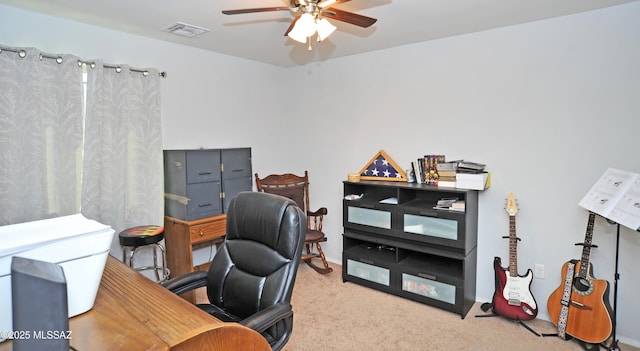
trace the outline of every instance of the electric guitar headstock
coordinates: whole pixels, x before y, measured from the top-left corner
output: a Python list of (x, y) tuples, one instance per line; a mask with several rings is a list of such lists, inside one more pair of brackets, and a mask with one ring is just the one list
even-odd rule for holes
[(517, 201), (515, 197), (512, 193), (510, 193), (507, 198), (506, 203), (506, 208), (505, 206), (506, 211), (509, 215), (510, 216), (514, 216), (518, 213)]

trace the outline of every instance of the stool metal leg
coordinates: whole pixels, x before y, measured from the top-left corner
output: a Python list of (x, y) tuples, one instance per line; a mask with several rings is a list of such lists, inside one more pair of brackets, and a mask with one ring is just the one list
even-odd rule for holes
[(133, 268), (132, 261), (133, 256), (135, 249), (135, 247), (123, 246), (122, 249), (122, 262), (132, 268)]
[(170, 271), (166, 264), (166, 252), (164, 248), (161, 244), (158, 244), (158, 248), (159, 247), (161, 251), (162, 265), (162, 278), (159, 282), (163, 282), (168, 279), (169, 275), (170, 275)]
[[(156, 282), (160, 283), (165, 281), (169, 277), (170, 273), (169, 269), (166, 265), (166, 253), (164, 247), (157, 243), (153, 244), (131, 248), (129, 256), (129, 266), (136, 271), (140, 272), (142, 271), (153, 270), (156, 280)], [(135, 262), (135, 254), (138, 248), (142, 248), (143, 247), (147, 247), (153, 250), (153, 265), (151, 265), (136, 267)], [(160, 251), (161, 266), (159, 263), (158, 260), (158, 248)], [(126, 257), (126, 256), (123, 250), (123, 256)]]
[(137, 247), (131, 247), (129, 253), (129, 266), (132, 268), (134, 268), (134, 258), (136, 251), (139, 248)]
[[(153, 268), (156, 279), (156, 283), (160, 281), (160, 278), (158, 270), (158, 263), (157, 250), (155, 246), (153, 249), (153, 258), (154, 266)], [(156, 244), (156, 246), (160, 246), (158, 245)]]

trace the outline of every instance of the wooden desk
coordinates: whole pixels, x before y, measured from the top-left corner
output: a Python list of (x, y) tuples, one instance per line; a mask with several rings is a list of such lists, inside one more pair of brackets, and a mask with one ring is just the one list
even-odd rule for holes
[[(209, 265), (208, 263), (195, 267), (193, 263), (193, 249), (199, 246), (216, 244), (217, 248), (223, 242), (226, 234), (226, 214), (223, 215), (188, 221), (168, 216), (164, 218), (165, 242), (167, 259), (167, 263), (170, 270), (170, 279), (196, 270), (207, 270)], [(195, 292), (190, 292), (180, 295), (191, 303), (195, 303)]]
[[(258, 333), (239, 324), (222, 322), (136, 272), (110, 256), (107, 261), (94, 307), (86, 313), (70, 318), (70, 329), (72, 333), (70, 343), (77, 351), (156, 350), (255, 350), (271, 351), (267, 341)], [(11, 351), (11, 341), (0, 343), (0, 351)]]

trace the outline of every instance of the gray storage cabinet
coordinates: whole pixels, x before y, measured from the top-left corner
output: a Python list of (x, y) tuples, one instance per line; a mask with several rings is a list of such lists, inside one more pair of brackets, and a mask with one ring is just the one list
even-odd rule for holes
[(165, 215), (185, 220), (192, 220), (215, 216), (226, 212), (228, 202), (241, 191), (252, 191), (251, 148), (235, 148), (232, 149), (164, 150), (165, 199)]

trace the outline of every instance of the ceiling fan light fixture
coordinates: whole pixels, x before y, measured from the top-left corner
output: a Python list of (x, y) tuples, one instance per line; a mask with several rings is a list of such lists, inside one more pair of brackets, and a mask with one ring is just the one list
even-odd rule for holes
[(316, 31), (316, 25), (314, 17), (308, 13), (304, 13), (296, 22), (293, 28), (287, 35), (292, 39), (298, 42), (303, 43), (307, 43), (307, 38), (313, 35)]
[(294, 25), (294, 29), (290, 31), (287, 35), (292, 39), (296, 41), (304, 44), (307, 40), (307, 36), (303, 35), (298, 29), (297, 31)]
[(309, 13), (304, 13), (296, 23), (294, 27), (294, 30), (298, 29), (303, 36), (309, 37), (313, 35), (316, 31), (316, 24), (314, 16)]
[(317, 21), (317, 27), (318, 39), (319, 41), (323, 41), (325, 39), (334, 32), (337, 28), (337, 27), (332, 24), (326, 19), (322, 18)]
[(287, 35), (294, 40), (301, 43), (307, 43), (307, 39), (317, 33), (319, 42), (325, 39), (334, 32), (337, 28), (327, 20), (323, 18), (318, 18), (309, 13), (304, 13), (298, 20), (291, 31)]
[(334, 4), (339, 4), (350, 0), (289, 0), (290, 7), (267, 7), (227, 10), (222, 10), (222, 14), (229, 15), (261, 12), (282, 11), (288, 10), (296, 16), (285, 33), (289, 37), (297, 42), (309, 44), (309, 51), (311, 51), (311, 37), (316, 33), (318, 42), (325, 40), (328, 37), (337, 29), (334, 24), (323, 18), (323, 15), (327, 15), (333, 20), (348, 23), (363, 28), (367, 28), (376, 23), (377, 19), (357, 14), (352, 12), (340, 10), (333, 8)]

